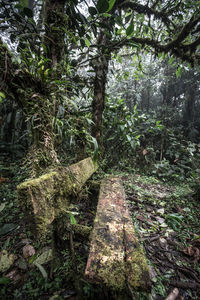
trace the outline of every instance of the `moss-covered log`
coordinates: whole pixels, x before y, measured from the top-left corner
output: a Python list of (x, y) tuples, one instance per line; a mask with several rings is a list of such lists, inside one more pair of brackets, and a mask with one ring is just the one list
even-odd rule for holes
[(93, 162), (91, 158), (87, 158), (66, 168), (60, 167), (38, 178), (24, 182), (17, 187), (19, 202), (27, 218), (27, 223), (36, 233), (37, 237), (45, 236), (47, 230), (47, 226), (62, 212), (66, 210), (69, 205), (71, 197), (79, 192), (86, 181), (97, 169), (97, 165)]
[(103, 283), (111, 289), (119, 291), (125, 289), (127, 282), (131, 288), (136, 289), (149, 290), (151, 285), (149, 271), (145, 256), (143, 250), (136, 237), (130, 214), (129, 214), (124, 191), (122, 184), (119, 178), (113, 177), (102, 180), (96, 217), (94, 223), (94, 227), (91, 238), (91, 246), (85, 273), (86, 277), (91, 281), (95, 283)]

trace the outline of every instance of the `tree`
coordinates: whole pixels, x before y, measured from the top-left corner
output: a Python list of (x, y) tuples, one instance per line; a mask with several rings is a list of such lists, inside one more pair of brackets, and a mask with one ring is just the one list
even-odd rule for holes
[[(195, 1), (143, 1), (143, 4), (138, 3), (138, 1), (113, 1), (99, 0), (97, 3), (97, 10), (100, 15), (104, 14), (104, 21), (101, 23), (107, 36), (106, 45), (104, 42), (104, 50), (102, 64), (102, 73), (107, 74), (107, 66), (103, 66), (103, 62), (106, 59), (105, 52), (110, 53), (115, 51), (119, 51), (122, 47), (127, 46), (131, 47), (138, 55), (142, 52), (146, 53), (151, 52), (156, 56), (163, 56), (164, 59), (168, 54), (174, 56), (192, 65), (200, 63), (200, 58), (199, 49), (200, 41), (199, 37), (200, 25), (199, 2)], [(97, 116), (102, 116), (105, 99), (105, 92), (101, 91), (101, 96), (94, 97), (93, 107), (99, 108), (99, 112), (95, 111), (96, 116), (95, 121), (95, 127), (101, 128), (101, 118)], [(98, 141), (101, 133), (94, 130), (94, 136)], [(93, 15), (93, 11), (90, 6), (90, 10)], [(95, 104), (96, 99), (99, 104)]]
[[(141, 3), (137, 1), (99, 0), (92, 6), (88, 6), (88, 10), (84, 14), (80, 12), (80, 6), (85, 1), (46, 0), (39, 8), (35, 1), (11, 1), (3, 0), (0, 7), (1, 11), (1, 27), (7, 32), (6, 41), (10, 40), (18, 45), (18, 55), (21, 59), (21, 64), (16, 59), (13, 64), (13, 55), (0, 41), (1, 53), (0, 62), (2, 89), (7, 96), (16, 98), (23, 107), (27, 116), (31, 120), (33, 137), (31, 156), (35, 157), (35, 163), (42, 167), (58, 161), (55, 148), (54, 121), (57, 113), (58, 105), (66, 92), (70, 91), (72, 78), (71, 73), (76, 71), (76, 64), (72, 61), (82, 59), (77, 57), (87, 48), (88, 60), (95, 74), (94, 80), (93, 117), (94, 125), (92, 130), (94, 138), (101, 144), (102, 136), (102, 116), (105, 105), (105, 88), (107, 80), (108, 66), (112, 53), (116, 53), (124, 46), (129, 47), (138, 55), (151, 52), (156, 56), (161, 56), (165, 58), (169, 55), (175, 56), (191, 65), (199, 64), (200, 60), (199, 48), (200, 42), (199, 34), (200, 26), (199, 1), (175, 1), (167, 0), (163, 1), (155, 0), (145, 1)], [(71, 54), (75, 48), (74, 56)], [(61, 81), (64, 75), (65, 81)]]

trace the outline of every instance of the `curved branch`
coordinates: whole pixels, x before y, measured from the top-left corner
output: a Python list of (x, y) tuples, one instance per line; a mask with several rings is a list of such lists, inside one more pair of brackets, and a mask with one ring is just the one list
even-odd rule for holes
[(149, 15), (147, 16), (153, 15), (156, 19), (160, 19), (167, 27), (171, 24), (172, 24), (171, 20), (168, 18), (167, 14), (161, 11), (158, 11), (153, 8), (148, 7), (147, 5), (143, 5), (132, 1), (131, 0), (127, 0), (119, 4), (119, 8), (129, 8), (139, 13), (143, 13)]
[[(189, 51), (187, 54), (186, 50), (191, 51), (189, 50), (195, 47), (193, 46), (200, 43), (200, 39), (195, 40), (195, 42), (186, 45), (179, 43), (174, 43), (170, 42), (169, 44), (163, 45), (159, 42), (155, 40), (147, 38), (143, 38), (133, 37), (129, 39), (124, 39), (116, 43), (113, 43), (109, 46), (113, 49), (118, 49), (123, 46), (131, 46), (131, 42), (132, 42), (145, 46), (149, 46), (154, 49), (157, 54), (159, 52), (170, 53), (180, 58), (193, 64), (195, 63), (200, 64), (200, 57), (198, 53), (194, 53), (192, 56)], [(188, 47), (185, 50), (184, 46)], [(191, 53), (194, 52), (193, 50)]]
[(175, 39), (164, 46), (167, 49), (165, 50), (170, 50), (172, 47), (177, 46), (186, 38), (198, 23), (200, 21), (200, 17), (199, 17), (195, 19), (194, 15), (193, 15), (188, 23), (183, 27), (181, 31)]

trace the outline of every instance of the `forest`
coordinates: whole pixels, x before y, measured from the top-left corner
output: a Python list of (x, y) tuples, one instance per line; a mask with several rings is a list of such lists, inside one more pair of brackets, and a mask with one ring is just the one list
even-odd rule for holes
[(0, 299), (99, 300), (200, 300), (200, 294), (200, 1), (196, 0), (0, 0)]

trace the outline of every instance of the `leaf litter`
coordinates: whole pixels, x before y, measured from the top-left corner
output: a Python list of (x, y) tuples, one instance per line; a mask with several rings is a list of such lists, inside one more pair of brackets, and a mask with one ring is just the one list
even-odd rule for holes
[[(200, 220), (200, 203), (192, 198), (192, 191), (187, 185), (183, 186), (167, 186), (156, 179), (151, 177), (137, 176), (129, 176), (122, 177), (126, 191), (128, 204), (133, 217), (133, 221), (138, 235), (143, 244), (149, 263), (153, 287), (151, 295), (140, 299), (161, 300), (174, 296), (174, 290), (178, 289), (178, 295), (176, 299), (196, 299), (200, 299), (200, 267), (199, 263), (200, 237), (199, 218)], [(35, 273), (36, 268), (41, 274), (45, 281), (51, 276), (47, 263), (51, 260), (51, 248), (44, 249), (40, 252), (34, 247), (30, 245), (32, 241), (23, 225), (23, 219), (19, 219), (20, 212), (17, 206), (15, 191), (16, 182), (13, 182), (14, 179), (2, 183), (4, 196), (0, 209), (1, 213), (0, 226), (3, 230), (0, 239), (1, 248), (6, 252), (6, 257), (12, 259), (0, 279), (0, 284), (5, 287), (5, 292), (9, 284), (17, 284), (16, 286), (19, 290), (27, 280)], [(76, 217), (79, 224), (88, 225), (92, 225), (94, 215), (96, 212), (86, 205), (87, 201), (80, 201), (80, 211), (86, 212)], [(87, 258), (85, 254), (88, 250), (88, 245), (84, 242), (78, 243), (76, 240), (75, 247), (79, 252), (80, 257), (85, 256), (80, 260), (83, 270)], [(55, 295), (62, 295), (66, 292), (68, 297), (69, 288), (62, 289), (56, 288)], [(66, 276), (71, 277), (70, 265), (68, 266), (63, 266)], [(23, 246), (29, 250), (27, 256), (23, 258)], [(63, 250), (64, 257), (70, 257), (68, 250)], [(87, 294), (87, 289), (91, 289), (86, 282), (84, 288)], [(12, 219), (7, 213), (13, 212)], [(46, 299), (50, 299), (48, 294)], [(25, 179), (19, 178), (18, 181)], [(41, 280), (39, 276), (37, 281)], [(62, 280), (59, 285), (62, 286)], [(27, 285), (27, 289), (31, 281)]]
[[(200, 238), (200, 228), (199, 224), (200, 216), (200, 202), (192, 198), (192, 191), (187, 185), (171, 186), (163, 184), (156, 179), (150, 178), (143, 176), (130, 176), (123, 177), (124, 185), (130, 210), (132, 214), (134, 224), (139, 238), (142, 242), (149, 262), (151, 275), (153, 283), (151, 298), (156, 300), (167, 299), (200, 299)], [(176, 291), (175, 295), (173, 291)]]

